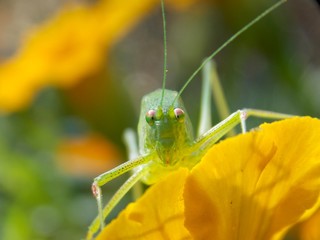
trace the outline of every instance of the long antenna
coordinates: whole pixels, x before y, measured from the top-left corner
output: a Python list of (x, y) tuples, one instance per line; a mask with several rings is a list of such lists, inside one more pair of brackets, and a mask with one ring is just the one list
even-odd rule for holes
[(162, 17), (163, 23), (163, 33), (164, 57), (164, 63), (163, 76), (162, 93), (160, 105), (161, 106), (163, 105), (164, 95), (166, 82), (167, 68), (167, 47), (166, 30), (166, 22), (165, 13), (164, 4), (164, 0), (161, 0)]
[(204, 65), (212, 59), (222, 50), (237, 38), (243, 33), (267, 15), (280, 6), (288, 0), (280, 0), (280, 1), (276, 3), (263, 12), (258, 16), (241, 29), (231, 37), (223, 44), (208, 57), (202, 62), (202, 63), (189, 78), (183, 86), (176, 97), (175, 98), (172, 104), (173, 104), (182, 93), (188, 85), (194, 78), (204, 66)]

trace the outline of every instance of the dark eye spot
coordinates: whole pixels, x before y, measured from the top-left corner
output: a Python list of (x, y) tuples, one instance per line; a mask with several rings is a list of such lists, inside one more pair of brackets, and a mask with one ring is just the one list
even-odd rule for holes
[(183, 110), (180, 108), (175, 108), (174, 110), (175, 118), (180, 122), (184, 121), (185, 114)]
[(156, 112), (155, 110), (149, 110), (146, 114), (146, 121), (150, 126), (154, 125), (155, 120)]

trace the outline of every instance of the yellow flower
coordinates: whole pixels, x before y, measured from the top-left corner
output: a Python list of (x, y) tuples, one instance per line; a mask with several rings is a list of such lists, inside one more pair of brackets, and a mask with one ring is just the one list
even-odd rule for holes
[[(312, 208), (318, 202), (320, 185), (320, 148), (319, 144), (320, 130), (320, 121), (309, 118), (297, 118), (269, 124), (262, 125), (260, 131), (236, 137), (215, 146), (195, 169), (187, 180), (185, 192), (186, 216), (186, 225), (196, 239), (205, 239), (213, 234), (218, 239), (272, 239), (276, 237), (293, 224), (299, 221), (304, 215), (305, 211)], [(203, 222), (202, 220), (213, 223), (208, 233), (208, 228), (201, 226), (198, 221)], [(192, 198), (192, 194), (199, 195), (199, 199)]]
[(57, 158), (58, 164), (62, 170), (69, 174), (77, 176), (83, 176), (94, 177), (103, 171), (107, 171), (115, 167), (121, 163), (122, 157), (118, 148), (114, 144), (103, 137), (97, 134), (90, 134), (68, 138), (63, 139), (60, 143), (57, 150)]
[(151, 6), (151, 1), (142, 1), (140, 5), (138, 1), (131, 0), (124, 4), (119, 4), (119, 1), (103, 1), (92, 7), (76, 7), (69, 9), (64, 9), (54, 18), (36, 30), (25, 41), (23, 47), (15, 57), (2, 65), (0, 69), (0, 107), (6, 111), (11, 111), (16, 110), (29, 104), (36, 92), (44, 86), (49, 85), (54, 85), (65, 87), (72, 85), (96, 72), (102, 65), (105, 57), (107, 48), (129, 27), (133, 25), (136, 21), (146, 13)]
[[(289, 227), (311, 214), (319, 201), (320, 181), (320, 121), (307, 117), (290, 119), (269, 124), (263, 124), (259, 130), (228, 139), (214, 146), (205, 156), (202, 161), (189, 172), (183, 169), (172, 174), (171, 177), (151, 187), (140, 200), (130, 205), (100, 234), (99, 239), (216, 239), (226, 240), (239, 239), (247, 240), (280, 239)], [(169, 227), (174, 218), (174, 229)]]
[[(77, 6), (65, 8), (54, 17), (46, 23), (32, 31), (24, 41), (22, 47), (14, 57), (4, 62), (0, 66), (0, 111), (9, 112), (18, 110), (29, 105), (36, 93), (45, 86), (70, 87), (82, 80), (87, 78), (96, 73), (104, 66), (107, 53), (111, 46), (154, 7), (160, 4), (160, 0), (128, 0), (124, 1), (114, 0), (99, 1), (94, 5), (90, 6)], [(182, 8), (197, 0), (183, 0), (176, 3), (172, 0), (172, 4), (178, 8)]]

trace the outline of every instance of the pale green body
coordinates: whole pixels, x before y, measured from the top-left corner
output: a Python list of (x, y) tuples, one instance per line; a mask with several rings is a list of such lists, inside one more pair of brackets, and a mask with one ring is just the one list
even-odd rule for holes
[[(193, 145), (194, 141), (192, 125), (181, 98), (179, 97), (172, 106), (172, 104), (178, 92), (165, 89), (164, 94), (165, 97), (161, 107), (160, 104), (162, 93), (162, 89), (159, 89), (143, 97), (141, 104), (141, 110), (138, 127), (139, 147), (140, 154), (149, 154), (153, 152), (156, 153), (156, 157), (148, 164), (147, 162), (149, 170), (141, 180), (147, 184), (152, 184), (170, 172), (170, 171), (182, 166), (189, 167), (193, 166), (196, 159), (199, 159), (199, 155), (194, 157), (196, 158), (192, 159), (189, 149)], [(160, 108), (162, 111), (162, 119), (158, 121), (152, 126), (147, 123), (145, 117), (146, 113), (151, 109), (156, 110)], [(185, 114), (183, 121), (178, 121), (172, 113), (174, 108), (179, 108), (183, 110)]]

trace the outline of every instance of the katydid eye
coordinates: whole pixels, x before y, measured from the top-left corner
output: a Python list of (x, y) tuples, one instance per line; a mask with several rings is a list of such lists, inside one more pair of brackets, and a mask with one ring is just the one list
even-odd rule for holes
[(146, 121), (150, 126), (154, 125), (155, 120), (156, 112), (155, 110), (149, 110), (146, 114)]
[(175, 108), (174, 110), (175, 118), (180, 122), (182, 122), (184, 119), (185, 115), (184, 111), (180, 108)]

